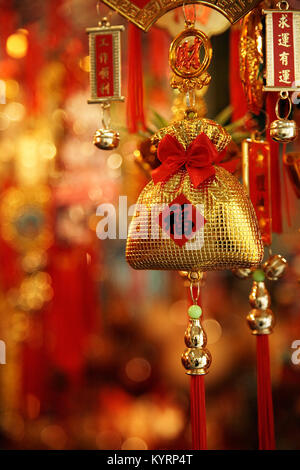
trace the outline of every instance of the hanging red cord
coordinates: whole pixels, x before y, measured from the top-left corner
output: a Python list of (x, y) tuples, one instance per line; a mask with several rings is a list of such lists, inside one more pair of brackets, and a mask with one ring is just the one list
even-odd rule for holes
[(141, 32), (138, 27), (131, 23), (129, 23), (128, 28), (128, 82), (127, 105), (127, 126), (130, 133), (136, 133), (140, 127), (145, 131), (144, 103), (143, 90), (142, 52), (141, 39)]
[(259, 445), (259, 450), (274, 450), (275, 448), (274, 423), (272, 393), (270, 368), (269, 339), (268, 335), (257, 335), (257, 392), (258, 414), (258, 423)]
[[(271, 195), (272, 219), (272, 231), (276, 233), (282, 233), (282, 218), (281, 195), (281, 181), (280, 174), (279, 151), (279, 144), (271, 139), (269, 130), (267, 134), (267, 139), (270, 145), (271, 158), (270, 163), (270, 172), (272, 188)], [(275, 108), (278, 97), (276, 92), (272, 92), (267, 94), (266, 106), (266, 110), (269, 117), (270, 122), (275, 121), (273, 120), (277, 119), (275, 112)]]
[[(288, 177), (286, 165), (283, 165), (283, 183), (285, 198), (285, 209), (287, 221), (288, 226), (291, 227), (292, 223), (291, 222), (291, 205), (289, 196), (288, 183)], [(282, 155), (284, 156), (286, 152), (286, 144), (283, 144), (282, 149)]]
[[(206, 416), (205, 391), (205, 375), (191, 375), (190, 391), (191, 411), (192, 444), (194, 450), (207, 450), (207, 439)], [(201, 294), (197, 302), (201, 307)], [(196, 292), (194, 292), (194, 296), (196, 297)], [(194, 291), (197, 288), (193, 288)]]

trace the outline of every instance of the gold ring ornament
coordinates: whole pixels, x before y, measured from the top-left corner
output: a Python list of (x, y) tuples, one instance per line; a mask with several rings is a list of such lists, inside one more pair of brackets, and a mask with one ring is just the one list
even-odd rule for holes
[(211, 78), (207, 71), (212, 58), (212, 48), (210, 40), (203, 32), (192, 27), (188, 27), (175, 38), (171, 44), (169, 52), (169, 59), (171, 68), (174, 74), (171, 80), (171, 84), (172, 88), (178, 88), (180, 92), (187, 92), (196, 88), (200, 89), (209, 84)]
[[(212, 49), (210, 41), (206, 34), (201, 31), (194, 28), (188, 28), (182, 32), (175, 38), (171, 44), (169, 54), (171, 68), (175, 74), (183, 78), (194, 78), (205, 72), (210, 64), (212, 56)], [(200, 57), (200, 50), (203, 45), (204, 51), (204, 57), (202, 63)]]

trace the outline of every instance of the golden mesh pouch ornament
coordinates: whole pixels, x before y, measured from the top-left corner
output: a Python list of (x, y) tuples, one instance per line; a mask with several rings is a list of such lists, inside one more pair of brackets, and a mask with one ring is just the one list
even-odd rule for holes
[(157, 132), (152, 140), (157, 147), (158, 157), (162, 164), (152, 172), (152, 179), (142, 191), (138, 199), (135, 212), (130, 225), (126, 249), (126, 259), (133, 269), (150, 269), (192, 271), (200, 271), (255, 267), (261, 262), (263, 255), (263, 246), (255, 213), (248, 195), (235, 176), (228, 172), (234, 170), (235, 162), (222, 163), (223, 151), (232, 138), (223, 127), (208, 119), (198, 119), (192, 105), (195, 86), (201, 87), (207, 84), (208, 76), (207, 71), (211, 58), (211, 46), (208, 38), (192, 26), (175, 38), (170, 48), (170, 64), (175, 75), (172, 79), (172, 87), (177, 82), (178, 88), (186, 92), (188, 108), (185, 119), (175, 122)]

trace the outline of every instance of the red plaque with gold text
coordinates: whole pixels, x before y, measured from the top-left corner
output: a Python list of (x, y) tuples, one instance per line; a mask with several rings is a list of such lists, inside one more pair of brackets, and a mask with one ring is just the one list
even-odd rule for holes
[(295, 91), (300, 90), (300, 11), (282, 10), (267, 10), (264, 12), (266, 15), (266, 82), (265, 91)]
[(87, 32), (89, 35), (90, 72), (91, 98), (87, 101), (90, 103), (99, 103), (109, 101), (115, 101), (124, 99), (121, 95), (121, 75), (120, 71), (121, 67), (120, 58), (120, 32), (125, 28), (122, 26), (110, 26), (106, 27), (87, 28)]

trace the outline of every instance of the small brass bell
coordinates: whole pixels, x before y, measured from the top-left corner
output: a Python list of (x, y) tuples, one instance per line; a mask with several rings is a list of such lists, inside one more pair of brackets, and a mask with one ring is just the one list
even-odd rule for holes
[(277, 142), (286, 143), (292, 142), (296, 139), (298, 135), (298, 131), (297, 127), (296, 122), (292, 120), (283, 119), (279, 119), (272, 122), (270, 126), (270, 135), (273, 140)]
[(111, 150), (117, 148), (119, 143), (120, 138), (118, 132), (111, 129), (101, 128), (103, 129), (99, 129), (95, 132), (93, 140), (93, 144), (98, 148), (102, 150)]
[[(284, 91), (285, 92), (280, 92), (279, 97), (277, 101), (275, 111), (278, 120), (273, 121), (270, 125), (270, 135), (273, 140), (277, 142), (286, 143), (292, 142), (296, 139), (298, 135), (298, 131), (297, 126), (295, 121), (287, 119), (290, 114), (292, 109), (292, 105), (291, 100), (289, 97), (288, 92)], [(284, 117), (280, 117), (279, 110), (279, 104), (281, 100), (288, 100), (288, 109), (286, 114)]]
[(98, 148), (102, 150), (112, 150), (118, 147), (119, 141), (120, 140), (118, 132), (110, 128), (111, 123), (110, 108), (110, 103), (101, 103), (102, 119), (102, 127), (95, 132), (93, 140), (94, 145)]
[(283, 276), (287, 266), (287, 262), (285, 258), (278, 254), (279, 255), (274, 255), (269, 258), (262, 266), (266, 276), (268, 279), (273, 281), (278, 279)]

